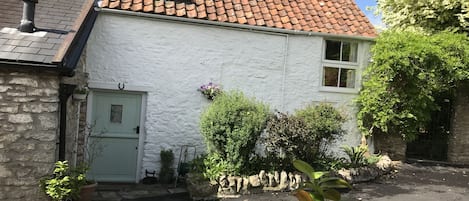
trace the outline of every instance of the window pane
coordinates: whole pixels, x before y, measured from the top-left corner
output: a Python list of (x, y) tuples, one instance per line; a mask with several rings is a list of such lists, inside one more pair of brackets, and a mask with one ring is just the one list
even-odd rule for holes
[(326, 51), (325, 56), (327, 60), (340, 60), (340, 50), (341, 42), (339, 41), (334, 41), (326, 40)]
[(123, 105), (111, 105), (110, 119), (111, 123), (122, 123), (122, 117)]
[(358, 45), (357, 43), (343, 42), (342, 53), (342, 61), (346, 61), (355, 62), (357, 61), (357, 53)]
[(338, 80), (339, 70), (338, 68), (328, 67), (324, 67), (324, 73), (323, 82), (323, 86), (332, 86), (337, 87), (338, 85)]
[(351, 69), (340, 69), (340, 87), (353, 88), (355, 87), (355, 70)]

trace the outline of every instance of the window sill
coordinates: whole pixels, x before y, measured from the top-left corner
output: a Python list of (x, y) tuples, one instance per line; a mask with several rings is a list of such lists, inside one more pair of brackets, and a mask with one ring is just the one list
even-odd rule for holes
[(321, 86), (319, 89), (320, 92), (331, 92), (336, 93), (353, 94), (357, 94), (359, 93), (359, 89), (355, 88), (345, 88), (333, 87)]

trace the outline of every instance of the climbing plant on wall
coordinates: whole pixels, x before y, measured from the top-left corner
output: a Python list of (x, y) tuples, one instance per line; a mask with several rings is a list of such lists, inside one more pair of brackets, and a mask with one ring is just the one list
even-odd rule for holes
[(436, 94), (454, 88), (458, 81), (469, 79), (469, 37), (465, 34), (446, 32), (430, 35), (413, 31), (396, 31), (390, 30), (380, 34), (375, 45), (372, 49), (373, 61), (369, 67), (365, 70), (363, 80), (363, 87), (357, 100), (359, 108), (358, 117), (358, 124), (364, 135), (369, 135), (379, 132), (401, 135), (405, 139), (409, 141), (413, 140), (417, 137), (418, 131), (430, 118), (431, 112), (439, 109), (434, 98)]

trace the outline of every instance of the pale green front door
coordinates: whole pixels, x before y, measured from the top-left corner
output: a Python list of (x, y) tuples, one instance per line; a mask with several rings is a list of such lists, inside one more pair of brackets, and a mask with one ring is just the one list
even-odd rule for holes
[(88, 154), (91, 161), (91, 167), (87, 176), (97, 181), (120, 182), (135, 182), (136, 178), (140, 119), (142, 95), (138, 94), (114, 92), (103, 92), (97, 91), (93, 93), (92, 103), (91, 134), (88, 143)]

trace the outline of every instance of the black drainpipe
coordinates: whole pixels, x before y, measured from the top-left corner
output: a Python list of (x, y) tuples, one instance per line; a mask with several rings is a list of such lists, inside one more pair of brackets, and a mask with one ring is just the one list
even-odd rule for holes
[(38, 3), (38, 0), (23, 0), (23, 14), (22, 16), (21, 23), (18, 28), (18, 30), (22, 32), (33, 33), (35, 30), (36, 29), (34, 24), (35, 8), (35, 4)]
[(67, 113), (67, 102), (68, 98), (72, 95), (74, 90), (76, 87), (76, 85), (62, 84), (60, 84), (59, 92), (60, 106), (59, 135), (59, 161), (64, 161), (65, 159), (66, 147), (66, 133)]

